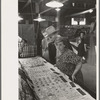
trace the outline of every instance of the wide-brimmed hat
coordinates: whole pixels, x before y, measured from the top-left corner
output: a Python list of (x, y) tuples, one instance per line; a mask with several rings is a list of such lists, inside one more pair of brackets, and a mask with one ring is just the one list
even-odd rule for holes
[(45, 38), (48, 36), (48, 35), (44, 29), (42, 32), (42, 33)]
[(47, 33), (47, 37), (48, 36), (52, 35), (58, 32), (60, 30), (56, 30), (54, 26), (49, 26), (49, 27), (45, 29), (45, 32)]

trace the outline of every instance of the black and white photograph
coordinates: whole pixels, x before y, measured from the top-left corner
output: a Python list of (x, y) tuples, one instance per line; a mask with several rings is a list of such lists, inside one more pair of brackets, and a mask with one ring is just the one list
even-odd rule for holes
[(18, 12), (19, 16), (18, 27), (18, 55), (19, 67), (18, 71), (19, 77), (19, 85), (18, 89), (19, 93), (19, 100), (95, 100), (96, 98), (96, 9), (96, 0), (18, 0)]
[[(7, 31), (1, 31), (6, 38), (2, 40), (5, 45), (2, 50), (4, 56), (2, 61), (3, 61), (2, 65), (6, 65), (6, 67), (2, 67), (2, 74), (6, 70), (10, 70), (11, 75), (7, 74), (3, 74), (3, 78), (8, 76), (8, 80), (2, 81), (2, 88), (5, 89), (2, 94), (4, 100), (11, 100), (9, 96), (4, 96), (7, 94), (11, 94), (11, 92), (4, 92), (10, 89), (13, 93), (17, 93), (17, 95), (12, 94), (12, 98), (15, 96), (15, 100), (98, 100), (98, 76), (98, 54), (99, 56), (98, 49), (98, 19), (98, 4), (99, 0), (17, 0), (17, 6), (13, 6), (13, 7), (9, 6), (10, 10), (12, 11), (14, 7), (17, 9), (15, 12), (15, 18), (10, 19), (2, 17), (6, 23), (6, 28), (3, 29)], [(8, 37), (9, 28), (7, 28), (8, 24), (12, 31), (13, 29), (13, 34)], [(7, 56), (10, 60), (9, 56), (12, 57), (11, 64), (6, 58)], [(9, 16), (9, 14), (14, 15), (14, 11), (11, 13), (7, 13), (6, 16)], [(7, 45), (4, 41), (9, 42), (10, 46)], [(16, 25), (12, 24), (15, 20)], [(7, 12), (7, 9), (5, 5), (5, 11)], [(8, 81), (9, 79), (13, 79), (13, 81)], [(15, 38), (11, 37), (14, 35), (16, 36)], [(10, 48), (7, 51), (6, 48), (6, 47)], [(9, 84), (4, 86), (4, 83)], [(13, 49), (17, 52), (15, 54)], [(15, 89), (11, 87), (14, 85)], [(1, 20), (3, 25), (4, 21)], [(16, 77), (13, 76), (17, 73)], [(8, 52), (4, 52), (4, 48), (5, 50)], [(11, 71), (13, 67), (14, 71)], [(9, 24), (7, 23), (13, 21)], [(13, 83), (15, 81), (16, 85)], [(16, 27), (17, 29), (13, 28)]]

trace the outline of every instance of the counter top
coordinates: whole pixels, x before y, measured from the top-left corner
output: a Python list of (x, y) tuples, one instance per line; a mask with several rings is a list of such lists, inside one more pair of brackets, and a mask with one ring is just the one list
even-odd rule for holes
[(19, 59), (19, 67), (23, 67), (23, 68), (26, 72), (33, 84), (34, 88), (35, 91), (40, 100), (94, 100), (96, 99), (92, 98), (90, 94), (83, 89), (78, 85), (70, 80), (68, 76), (64, 74), (56, 67), (55, 67), (51, 64), (41, 57), (35, 57), (31, 58), (23, 58)]

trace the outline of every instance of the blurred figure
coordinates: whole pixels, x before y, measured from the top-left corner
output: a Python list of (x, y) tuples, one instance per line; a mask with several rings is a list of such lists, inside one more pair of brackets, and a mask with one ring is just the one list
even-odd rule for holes
[(81, 33), (76, 33), (74, 37), (75, 37), (76, 42), (75, 43), (71, 42), (73, 49), (77, 50), (75, 51), (77, 55), (78, 53), (78, 57), (79, 55), (82, 59), (83, 57), (83, 60), (86, 60), (86, 50), (87, 52), (86, 45), (84, 39), (84, 37), (85, 33), (83, 32), (79, 32)]
[(84, 43), (83, 33), (80, 33), (80, 37), (79, 35), (76, 39), (78, 45), (78, 49), (76, 50), (78, 50), (78, 54), (80, 57), (84, 57), (85, 55), (85, 51), (86, 47)]
[(23, 49), (25, 45), (25, 43), (28, 41), (21, 39), (23, 38), (18, 37), (18, 57), (21, 57), (22, 51), (23, 53)]

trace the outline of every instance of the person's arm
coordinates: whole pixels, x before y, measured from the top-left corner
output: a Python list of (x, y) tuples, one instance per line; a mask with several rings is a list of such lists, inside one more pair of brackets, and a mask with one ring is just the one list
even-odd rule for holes
[(75, 79), (75, 76), (81, 68), (82, 66), (82, 58), (80, 57), (72, 51), (71, 50), (67, 50), (69, 51), (63, 56), (62, 61), (65, 63), (70, 63), (75, 65), (75, 69), (73, 73), (72, 74), (71, 79), (72, 77), (72, 81), (76, 80)]
[(84, 44), (84, 48), (86, 52), (87, 50), (87, 44)]
[(46, 50), (46, 40), (44, 38), (42, 41), (42, 54), (43, 56)]
[(72, 75), (72, 81), (74, 81), (76, 79), (75, 76), (82, 67), (82, 62), (80, 61), (76, 66), (76, 67)]
[(81, 69), (82, 65), (82, 58), (80, 57), (72, 51), (71, 51), (67, 54), (69, 59), (68, 60), (69, 63), (75, 64), (76, 67), (75, 68), (74, 72), (72, 74), (72, 80), (73, 82), (76, 78), (75, 77), (79, 70)]

